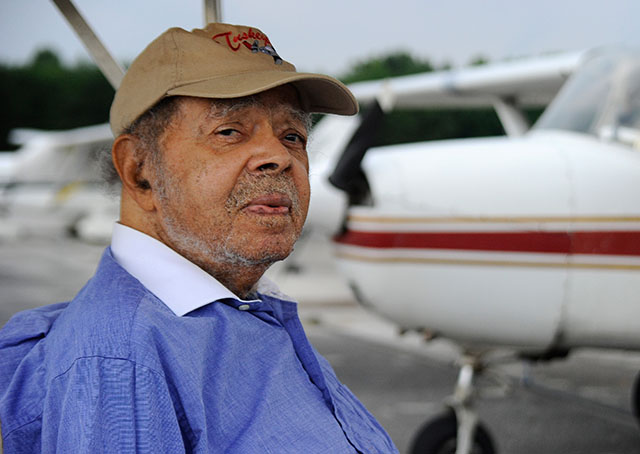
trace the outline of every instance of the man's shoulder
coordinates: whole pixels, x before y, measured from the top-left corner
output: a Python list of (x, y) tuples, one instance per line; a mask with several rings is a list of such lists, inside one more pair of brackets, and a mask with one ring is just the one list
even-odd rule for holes
[[(127, 363), (136, 370), (144, 370), (158, 376), (154, 355), (149, 355), (145, 349), (152, 350), (154, 345), (144, 345), (134, 339), (142, 337), (137, 331), (151, 330), (146, 325), (148, 320), (153, 320), (153, 311), (168, 311), (152, 294), (115, 262), (107, 249), (94, 276), (70, 302), (53, 304), (15, 314), (0, 331), (0, 416), (22, 419), (32, 421), (41, 413), (44, 400), (51, 391), (53, 383), (75, 371), (87, 371), (90, 364), (105, 371), (116, 371)], [(140, 311), (146, 313), (141, 317), (137, 316)], [(142, 357), (142, 363), (136, 363)]]
[(35, 349), (49, 333), (54, 323), (69, 303), (58, 303), (18, 313), (13, 316), (0, 331), (0, 396), (7, 387), (14, 377), (15, 372), (26, 357), (33, 356)]
[(69, 368), (77, 358), (97, 356), (125, 359), (131, 357), (131, 335), (135, 326), (136, 314), (141, 304), (160, 306), (151, 293), (115, 262), (108, 248), (102, 258), (95, 274), (70, 302), (47, 306), (23, 312), (15, 315), (0, 332), (0, 362), (5, 360), (13, 363), (17, 360), (26, 359), (37, 345), (42, 351), (37, 355), (43, 355), (41, 359), (48, 370), (49, 374), (56, 375)]
[[(64, 310), (51, 333), (52, 350), (59, 351), (69, 347), (69, 340), (72, 339), (70, 362), (76, 357), (88, 357), (92, 356), (135, 360), (140, 357), (144, 357), (146, 352), (138, 354), (135, 351), (153, 347), (135, 340), (145, 336), (145, 332), (153, 330), (156, 320), (170, 315), (170, 311), (162, 302), (116, 262), (108, 247), (95, 274)], [(146, 364), (153, 368), (156, 364)]]

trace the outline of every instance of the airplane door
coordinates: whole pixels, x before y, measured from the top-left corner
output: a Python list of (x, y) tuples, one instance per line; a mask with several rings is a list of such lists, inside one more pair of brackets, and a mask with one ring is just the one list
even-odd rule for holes
[(599, 347), (613, 347), (640, 348), (640, 190), (640, 152), (636, 149), (614, 144), (600, 144), (566, 149), (571, 163), (572, 205), (575, 220), (572, 226), (572, 253), (567, 304), (563, 329), (565, 342), (569, 345), (583, 345)]

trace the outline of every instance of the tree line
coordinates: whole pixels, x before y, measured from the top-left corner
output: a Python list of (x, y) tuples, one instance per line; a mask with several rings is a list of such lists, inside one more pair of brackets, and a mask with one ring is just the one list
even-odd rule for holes
[[(67, 129), (107, 122), (114, 91), (95, 65), (88, 63), (65, 65), (52, 50), (41, 50), (26, 64), (19, 66), (0, 64), (0, 95), (4, 102), (0, 114), (0, 150), (16, 149), (14, 144), (9, 143), (9, 131), (14, 128)], [(441, 139), (496, 135), (503, 134), (502, 126), (492, 109), (471, 109), (459, 110), (426, 109), (409, 111), (397, 110), (387, 115), (375, 141), (377, 145)], [(340, 79), (346, 83), (446, 69), (446, 65), (436, 69), (428, 60), (416, 58), (407, 53), (398, 52), (389, 55), (373, 58), (354, 64)], [(528, 113), (532, 119), (539, 115), (540, 110), (533, 110)], [(484, 60), (478, 59), (471, 64), (483, 64)]]
[(16, 147), (8, 141), (8, 132), (13, 128), (60, 129), (67, 129), (107, 122), (114, 91), (97, 67), (89, 63), (79, 63), (72, 66), (64, 65), (53, 51), (43, 50), (38, 52), (31, 61), (21, 66), (11, 66), (0, 64), (0, 99), (4, 100), (0, 113), (0, 150), (8, 150)]

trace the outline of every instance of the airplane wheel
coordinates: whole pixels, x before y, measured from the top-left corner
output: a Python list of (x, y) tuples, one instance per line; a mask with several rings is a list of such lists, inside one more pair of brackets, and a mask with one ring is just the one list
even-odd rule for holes
[(631, 397), (631, 405), (633, 414), (637, 421), (640, 426), (640, 372), (636, 377), (632, 390)]
[[(411, 447), (409, 451), (410, 454), (455, 454), (457, 445), (457, 420), (454, 411), (448, 411), (444, 414), (437, 417), (423, 426), (414, 439)], [(486, 428), (482, 425), (478, 424), (475, 431), (474, 442), (472, 447), (471, 454), (495, 454), (493, 442)]]

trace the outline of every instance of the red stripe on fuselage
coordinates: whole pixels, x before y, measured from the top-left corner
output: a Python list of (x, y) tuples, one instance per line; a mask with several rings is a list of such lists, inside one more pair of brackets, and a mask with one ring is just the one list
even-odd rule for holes
[(347, 231), (334, 240), (341, 244), (373, 248), (428, 249), (440, 249), (486, 251), (544, 253), (616, 255), (640, 256), (640, 231), (593, 231), (571, 232), (412, 232), (379, 232)]

